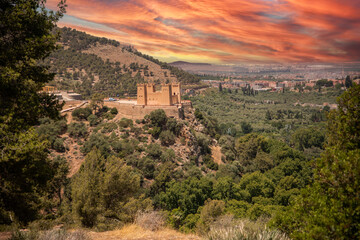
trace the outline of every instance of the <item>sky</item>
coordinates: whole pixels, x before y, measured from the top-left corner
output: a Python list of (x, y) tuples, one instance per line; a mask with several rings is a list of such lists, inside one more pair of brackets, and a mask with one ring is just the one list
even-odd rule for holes
[[(67, 26), (94, 35), (117, 40), (123, 43), (132, 45), (140, 51), (167, 62), (177, 61), (200, 62), (222, 64), (263, 63), (297, 63), (328, 62), (335, 63), (360, 61), (360, 0), (67, 0), (67, 14), (59, 21), (58, 26)], [(47, 0), (47, 7), (55, 10), (58, 0)]]

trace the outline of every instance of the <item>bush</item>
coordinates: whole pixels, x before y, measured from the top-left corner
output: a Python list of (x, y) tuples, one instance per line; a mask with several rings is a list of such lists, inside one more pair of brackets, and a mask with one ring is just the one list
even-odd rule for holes
[(106, 113), (102, 116), (106, 119), (111, 120), (116, 116), (114, 115), (109, 112)]
[(167, 121), (166, 125), (166, 129), (170, 131), (176, 135), (177, 136), (179, 135), (182, 128), (182, 124), (181, 123), (177, 123), (177, 122), (175, 118), (169, 118)]
[(133, 121), (131, 119), (123, 118), (118, 122), (119, 127), (122, 128), (127, 128), (133, 126)]
[(151, 120), (151, 125), (154, 126), (162, 128), (164, 128), (167, 121), (167, 117), (164, 110), (162, 109), (158, 109), (153, 111), (152, 111), (149, 116), (150, 122)]
[(87, 119), (92, 113), (91, 109), (89, 108), (78, 108), (74, 110), (73, 109), (72, 116), (75, 120), (87, 120)]
[(85, 143), (82, 149), (81, 149), (83, 153), (88, 153), (95, 147), (100, 150), (101, 154), (105, 156), (107, 156), (110, 154), (111, 150), (108, 138), (103, 134), (99, 133), (92, 133), (89, 138)]
[(118, 111), (116, 107), (112, 107), (114, 108), (111, 108), (110, 113), (114, 115), (117, 115), (118, 113)]
[(89, 115), (87, 119), (89, 122), (90, 126), (96, 126), (100, 122), (98, 117), (96, 115), (90, 114), (92, 115)]
[(64, 145), (64, 139), (60, 138), (58, 138), (54, 141), (53, 145), (53, 149), (59, 152), (65, 152), (66, 149)]
[(175, 136), (171, 131), (167, 130), (162, 132), (161, 132), (159, 136), (159, 138), (161, 142), (162, 145), (167, 146), (173, 145), (175, 142)]
[(71, 123), (68, 128), (68, 132), (71, 137), (79, 138), (82, 137), (86, 137), (88, 132), (87, 131), (86, 125), (83, 123)]
[(100, 131), (103, 133), (108, 133), (112, 132), (118, 128), (117, 124), (113, 122), (109, 122), (111, 123), (106, 123), (103, 125), (103, 129)]
[(153, 128), (148, 131), (148, 134), (149, 132), (152, 136), (153, 137), (156, 139), (158, 138), (161, 133), (161, 128), (156, 126), (153, 127)]
[(218, 164), (214, 162), (213, 157), (212, 159), (211, 155), (206, 155), (204, 156), (203, 157), (203, 161), (208, 168), (212, 170), (218, 170)]
[(245, 134), (247, 134), (253, 131), (253, 129), (250, 123), (244, 122), (242, 122), (241, 125), (242, 132)]

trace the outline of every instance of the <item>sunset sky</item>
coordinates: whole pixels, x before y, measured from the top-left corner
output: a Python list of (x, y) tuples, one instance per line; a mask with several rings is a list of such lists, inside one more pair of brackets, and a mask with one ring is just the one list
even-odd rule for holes
[[(140, 51), (165, 61), (170, 62), (180, 60), (194, 62), (203, 62), (224, 64), (290, 62), (345, 62), (360, 61), (360, 0), (67, 0), (67, 13), (58, 25), (72, 27), (90, 34), (109, 38), (133, 45)], [(47, 0), (47, 6), (55, 10), (58, 0)]]

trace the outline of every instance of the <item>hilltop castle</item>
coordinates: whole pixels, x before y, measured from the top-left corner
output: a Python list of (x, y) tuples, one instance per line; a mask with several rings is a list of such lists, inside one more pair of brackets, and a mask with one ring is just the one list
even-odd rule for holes
[(164, 84), (161, 85), (161, 90), (156, 92), (154, 83), (149, 83), (147, 84), (137, 84), (137, 105), (150, 106), (169, 106), (181, 104), (181, 87), (180, 83)]

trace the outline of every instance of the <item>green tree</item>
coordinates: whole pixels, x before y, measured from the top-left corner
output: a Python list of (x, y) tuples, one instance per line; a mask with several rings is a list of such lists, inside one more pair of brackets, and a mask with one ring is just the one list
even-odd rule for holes
[(48, 67), (39, 65), (38, 61), (43, 59), (56, 49), (56, 37), (52, 32), (56, 22), (62, 15), (64, 11), (64, 3), (59, 3), (60, 9), (57, 13), (45, 9), (44, 1), (38, 0), (31, 0), (27, 1), (19, 0), (9, 0), (7, 1), (1, 1), (0, 30), (0, 114), (0, 123), (5, 123), (13, 129), (23, 128), (27, 126), (35, 125), (40, 117), (45, 116), (60, 117), (58, 111), (62, 107), (54, 98), (47, 95), (38, 93), (45, 83), (53, 79), (54, 75), (47, 71)]
[(271, 114), (269, 110), (268, 109), (265, 116), (266, 120), (272, 120), (272, 118)]
[(160, 141), (163, 146), (169, 146), (174, 144), (175, 142), (175, 136), (171, 131), (167, 130), (163, 131), (162, 131), (159, 136)]
[(286, 232), (295, 239), (360, 239), (360, 209), (359, 205), (360, 193), (360, 104), (360, 85), (354, 85), (338, 99), (339, 106), (337, 110), (332, 110), (328, 116), (328, 142), (325, 151), (320, 159), (316, 160), (316, 166), (314, 183), (303, 191), (301, 195), (293, 204), (287, 212), (279, 215), (275, 222), (281, 230)]
[(322, 132), (313, 128), (298, 128), (292, 136), (292, 141), (296, 148), (300, 150), (304, 150), (306, 148), (315, 147), (323, 149), (323, 144), (325, 140), (325, 134)]
[(242, 122), (241, 125), (242, 132), (245, 134), (251, 133), (253, 130), (253, 129), (250, 123), (244, 122)]
[(104, 103), (104, 97), (103, 95), (99, 93), (96, 93), (91, 96), (90, 108), (94, 110), (94, 114), (98, 113), (97, 112), (97, 110), (99, 110), (103, 107)]
[(101, 172), (103, 168), (105, 159), (101, 155), (99, 151), (95, 149), (88, 154), (87, 155), (82, 167), (72, 180), (71, 188), (72, 190), (71, 196), (72, 198), (72, 210), (75, 217), (83, 226), (90, 227), (94, 226), (97, 222), (98, 215), (101, 211), (100, 201), (101, 191), (99, 187), (101, 183)]
[(55, 24), (66, 10), (63, 2), (59, 3), (60, 10), (56, 12), (48, 11), (44, 6), (45, 1), (37, 0), (1, 0), (0, 26), (0, 148), (2, 153), (0, 159), (0, 223), (10, 223), (15, 218), (25, 223), (36, 218), (46, 197), (52, 195), (49, 186), (56, 170), (52, 162), (48, 157), (46, 141), (40, 141), (32, 126), (39, 123), (39, 118), (48, 116), (54, 119), (60, 119), (59, 111), (63, 106), (53, 97), (39, 92), (44, 84), (52, 80), (54, 75), (48, 72), (48, 67), (38, 63), (49, 55), (51, 51), (56, 49), (56, 36), (52, 32)]
[(350, 88), (353, 84), (353, 82), (348, 74), (345, 79), (345, 86), (346, 88)]
[(156, 127), (164, 128), (167, 122), (167, 117), (165, 111), (162, 109), (158, 109), (153, 111), (152, 111), (149, 116), (150, 122), (151, 120), (151, 125), (155, 126)]

